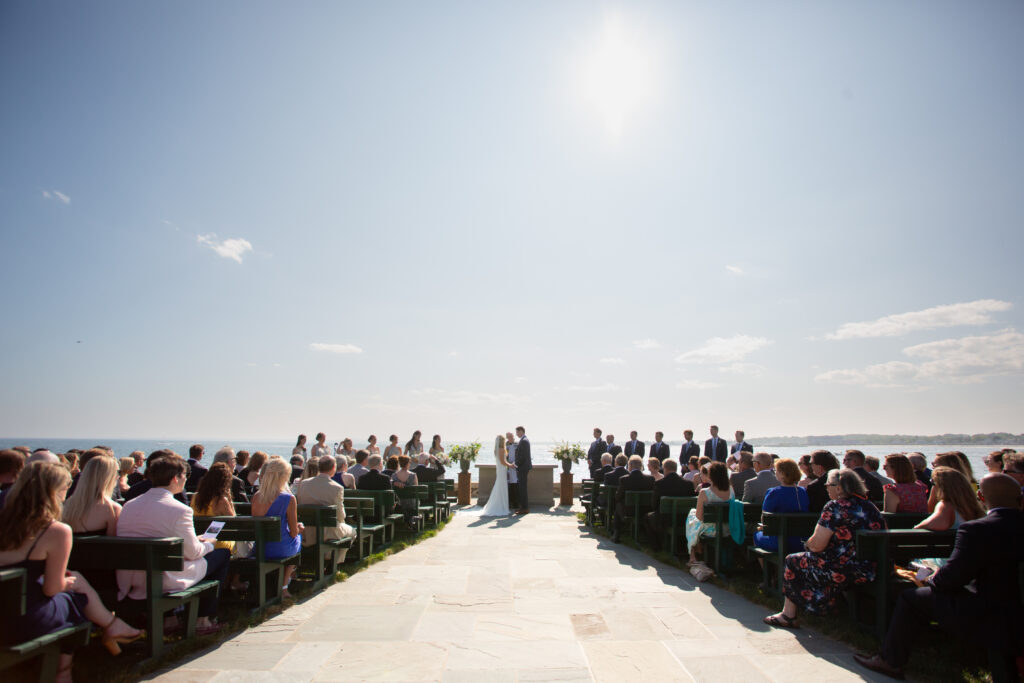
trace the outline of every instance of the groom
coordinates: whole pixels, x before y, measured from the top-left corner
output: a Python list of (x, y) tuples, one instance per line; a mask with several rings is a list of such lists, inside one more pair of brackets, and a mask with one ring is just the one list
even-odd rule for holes
[(526, 436), (524, 427), (520, 426), (516, 428), (516, 434), (519, 440), (516, 450), (515, 460), (518, 482), (518, 498), (520, 507), (515, 514), (519, 515), (529, 513), (529, 503), (527, 485), (529, 472), (532, 466), (530, 443)]

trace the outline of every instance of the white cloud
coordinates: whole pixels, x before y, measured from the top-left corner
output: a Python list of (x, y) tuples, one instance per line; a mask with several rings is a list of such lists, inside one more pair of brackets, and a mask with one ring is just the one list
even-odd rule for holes
[(826, 339), (835, 340), (900, 336), (915, 331), (962, 325), (980, 325), (992, 322), (991, 313), (1012, 309), (1013, 303), (997, 300), (985, 299), (971, 302), (937, 306), (923, 310), (886, 316), (873, 321), (843, 324), (837, 331), (825, 335)]
[(571, 385), (566, 388), (567, 391), (576, 392), (604, 392), (617, 391), (620, 387), (612, 383), (605, 383), (600, 385)]
[(709, 364), (721, 364), (738, 363), (751, 353), (770, 344), (771, 340), (761, 337), (754, 337), (746, 335), (737, 335), (727, 338), (717, 337), (710, 339), (701, 347), (681, 354), (674, 359), (678, 363)]
[(656, 339), (649, 339), (638, 340), (633, 342), (634, 347), (640, 350), (652, 350), (661, 348), (661, 344)]
[(727, 365), (718, 368), (719, 372), (737, 375), (744, 375), (759, 376), (763, 375), (766, 370), (764, 366), (752, 363), (746, 363), (738, 362)]
[(67, 205), (71, 203), (70, 197), (67, 195), (57, 190), (47, 191), (49, 190), (42, 190), (42, 196), (47, 199), (53, 199)]
[(248, 240), (241, 238), (231, 238), (221, 241), (217, 240), (215, 233), (206, 235), (198, 235), (197, 240), (199, 244), (208, 247), (221, 256), (235, 261), (242, 264), (242, 256), (253, 249), (252, 245)]
[(725, 265), (725, 269), (729, 272), (736, 275), (744, 275), (744, 270), (738, 266), (732, 265)]
[(514, 383), (518, 384), (522, 384), (527, 382), (527, 378), (523, 376), (518, 376), (513, 379)]
[(868, 366), (862, 369), (840, 369), (817, 374), (816, 381), (879, 387), (901, 386), (911, 382), (935, 381), (957, 383), (976, 383), (993, 376), (1024, 373), (1024, 334), (1008, 329), (989, 335), (975, 336), (931, 342), (908, 347), (902, 350), (907, 357), (924, 360), (919, 365), (901, 360)]
[(616, 357), (605, 357), (607, 358), (602, 358), (598, 361), (603, 364), (614, 365), (621, 365), (625, 363), (624, 359)]
[(431, 388), (413, 390), (409, 392), (414, 396), (420, 397), (427, 400), (452, 405), (495, 405), (518, 406), (531, 401), (530, 397), (517, 395), (509, 393), (498, 393), (480, 392), (468, 390), (447, 390)]
[(319, 351), (340, 354), (361, 354), (364, 350), (356, 345), (350, 344), (313, 343), (310, 343), (310, 349), (314, 351)]
[(721, 386), (717, 383), (698, 380), (684, 380), (676, 383), (675, 387), (681, 389), (712, 389)]

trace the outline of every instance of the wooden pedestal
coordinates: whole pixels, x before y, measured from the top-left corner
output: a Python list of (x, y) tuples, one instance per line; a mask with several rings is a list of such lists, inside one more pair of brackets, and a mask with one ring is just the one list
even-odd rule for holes
[(567, 506), (571, 506), (573, 503), (573, 476), (571, 472), (570, 473), (562, 472), (560, 482), (560, 505)]
[(463, 505), (471, 505), (471, 474), (468, 472), (461, 472), (458, 474), (457, 495), (458, 504)]

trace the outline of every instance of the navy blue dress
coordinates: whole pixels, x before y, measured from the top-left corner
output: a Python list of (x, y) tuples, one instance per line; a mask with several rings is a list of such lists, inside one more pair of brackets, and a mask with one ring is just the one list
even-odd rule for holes
[[(762, 512), (785, 513), (792, 513), (807, 512), (809, 508), (809, 501), (806, 489), (799, 487), (776, 486), (767, 491), (762, 505)], [(754, 534), (755, 545), (759, 548), (770, 551), (778, 551), (778, 537), (766, 535), (759, 531)], [(797, 552), (801, 549), (802, 539), (794, 536), (787, 539), (787, 552)]]

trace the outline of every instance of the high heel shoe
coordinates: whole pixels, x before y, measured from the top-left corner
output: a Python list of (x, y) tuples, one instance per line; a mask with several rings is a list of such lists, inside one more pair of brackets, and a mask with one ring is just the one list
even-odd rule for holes
[(112, 613), (112, 619), (103, 629), (102, 643), (110, 653), (111, 655), (116, 656), (121, 653), (121, 645), (128, 644), (144, 638), (146, 634), (144, 630), (140, 630), (134, 636), (112, 636), (107, 633), (117, 619), (117, 615)]

